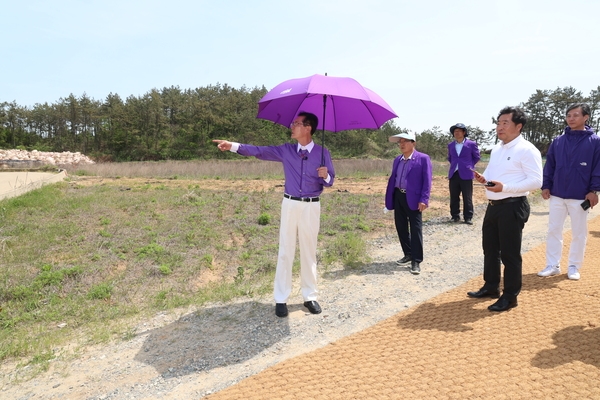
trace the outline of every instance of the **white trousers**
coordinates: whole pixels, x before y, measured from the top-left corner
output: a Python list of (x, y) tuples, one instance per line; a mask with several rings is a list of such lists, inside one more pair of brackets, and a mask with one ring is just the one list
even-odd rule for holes
[(320, 202), (304, 202), (283, 198), (281, 212), (279, 252), (274, 284), (274, 298), (276, 303), (286, 303), (292, 292), (292, 269), (296, 247), (296, 240), (298, 239), (300, 254), (300, 266), (301, 290), (304, 301), (312, 301), (317, 299), (317, 240), (320, 227)]
[(588, 211), (584, 211), (581, 207), (582, 200), (566, 199), (554, 196), (551, 196), (549, 200), (549, 221), (546, 245), (546, 265), (550, 265), (554, 266), (559, 265), (562, 256), (563, 244), (563, 235), (564, 223), (568, 214), (571, 220), (571, 229), (572, 237), (568, 260), (568, 266), (573, 265), (579, 270), (583, 263), (584, 256), (588, 233), (587, 224)]

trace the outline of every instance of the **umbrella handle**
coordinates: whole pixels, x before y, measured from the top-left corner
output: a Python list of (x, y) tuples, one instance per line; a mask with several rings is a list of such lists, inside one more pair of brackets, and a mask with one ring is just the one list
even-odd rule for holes
[(323, 96), (323, 110), (322, 129), (322, 147), (321, 162), (321, 166), (324, 166), (324, 150), (325, 146), (324, 139), (324, 134), (325, 128), (324, 130), (325, 125), (326, 107), (327, 96), (325, 93)]

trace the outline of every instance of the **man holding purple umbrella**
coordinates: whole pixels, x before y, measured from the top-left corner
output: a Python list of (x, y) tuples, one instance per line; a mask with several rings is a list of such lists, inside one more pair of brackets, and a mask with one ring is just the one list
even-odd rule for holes
[(415, 143), (416, 139), (414, 133), (402, 133), (390, 137), (389, 141), (398, 143), (401, 153), (394, 161), (387, 187), (385, 199), (385, 206), (387, 210), (394, 210), (395, 225), (399, 238), (404, 257), (395, 262), (399, 265), (411, 263), (410, 272), (415, 275), (421, 273), (420, 264), (423, 260), (422, 212), (428, 207), (432, 182), (432, 165), (429, 155), (415, 151)]
[[(288, 316), (287, 302), (292, 290), (292, 267), (294, 259), (297, 237), (300, 249), (301, 281), (301, 290), (305, 307), (313, 314), (321, 314), (321, 308), (317, 301), (317, 239), (320, 226), (320, 196), (325, 186), (332, 187), (335, 176), (334, 169), (329, 151), (314, 142), (312, 136), (318, 127), (318, 118), (312, 113), (300, 112), (290, 125), (292, 139), (296, 140), (297, 144), (287, 143), (277, 146), (256, 146), (220, 140), (213, 140), (221, 151), (230, 151), (245, 156), (253, 156), (261, 160), (282, 162), (284, 168), (285, 186), (281, 209), (279, 251), (274, 284), (274, 298), (276, 305), (275, 312), (278, 317)], [(323, 165), (320, 164), (323, 156)]]

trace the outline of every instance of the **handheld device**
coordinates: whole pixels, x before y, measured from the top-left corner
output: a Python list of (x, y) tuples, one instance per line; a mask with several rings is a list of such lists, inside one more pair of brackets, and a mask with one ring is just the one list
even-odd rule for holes
[(583, 210), (588, 210), (591, 206), (589, 199), (588, 199), (584, 201), (580, 204)]
[(488, 181), (485, 184), (485, 186), (490, 187), (492, 187), (496, 185), (494, 182)]

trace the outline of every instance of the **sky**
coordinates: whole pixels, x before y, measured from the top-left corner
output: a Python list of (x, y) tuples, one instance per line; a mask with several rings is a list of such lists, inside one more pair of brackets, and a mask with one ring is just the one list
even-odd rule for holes
[(56, 102), (72, 94), (79, 97), (85, 93), (94, 100), (104, 100), (111, 92), (121, 97), (142, 96), (154, 88), (177, 86), (183, 90), (225, 83), (236, 88), (273, 87), (285, 80), (326, 73), (330, 76), (351, 77), (380, 95), (399, 116), (392, 121), (398, 126), (418, 133), (437, 126), (444, 130), (458, 122), (488, 130), (493, 129), (492, 118), (505, 106), (525, 102), (538, 90), (551, 90), (571, 86), (586, 95), (600, 86), (600, 26), (597, 21), (600, 10), (600, 0), (454, 0), (407, 1), (403, 0), (306, 0), (302, 2), (283, 0), (38, 0), (17, 1), (0, 0), (0, 36), (0, 102), (15, 102), (22, 106)]

